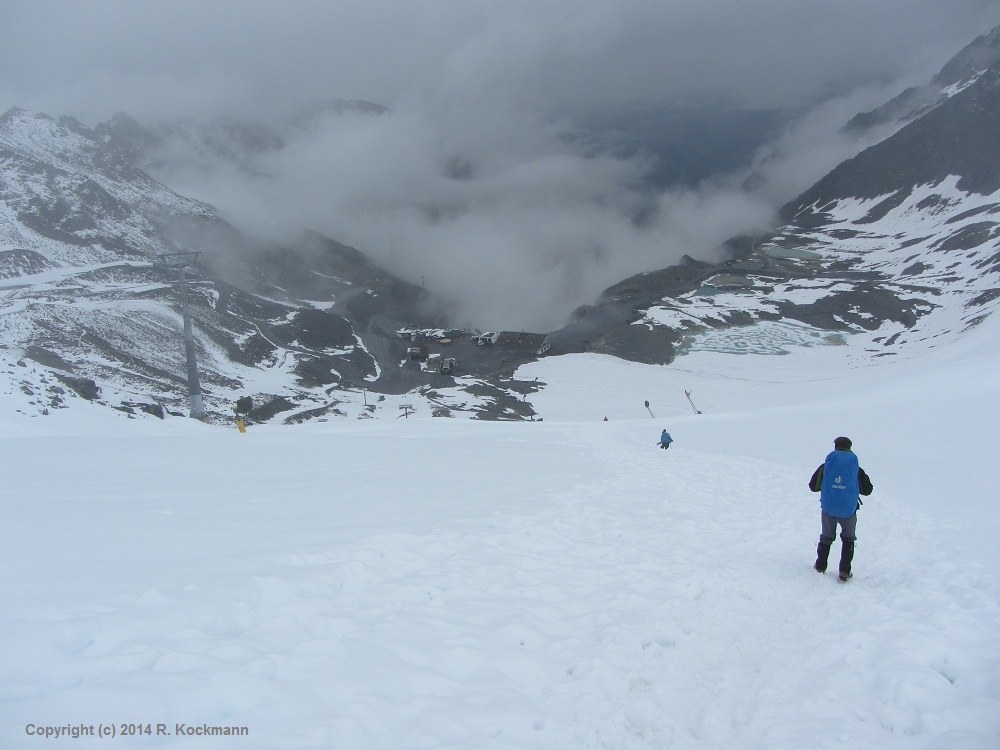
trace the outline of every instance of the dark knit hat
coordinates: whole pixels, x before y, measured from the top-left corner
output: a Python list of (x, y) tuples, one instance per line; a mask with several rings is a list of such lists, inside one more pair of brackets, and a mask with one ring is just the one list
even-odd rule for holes
[(842, 450), (849, 451), (852, 446), (852, 442), (849, 438), (841, 436), (836, 438), (834, 442), (835, 448), (838, 450)]

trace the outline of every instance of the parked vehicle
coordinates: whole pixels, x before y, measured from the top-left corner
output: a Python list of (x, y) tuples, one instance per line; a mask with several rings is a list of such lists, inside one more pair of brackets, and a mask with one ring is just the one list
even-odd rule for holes
[(439, 373), (447, 375), (452, 374), (456, 366), (456, 358), (444, 358), (439, 352), (428, 355), (425, 367), (425, 371), (429, 373)]

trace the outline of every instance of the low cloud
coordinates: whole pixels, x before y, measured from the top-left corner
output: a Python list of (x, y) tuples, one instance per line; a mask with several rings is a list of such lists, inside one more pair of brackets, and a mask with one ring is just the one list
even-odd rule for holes
[(424, 111), (406, 110), (381, 115), (332, 113), (303, 131), (286, 131), (283, 145), (238, 166), (171, 143), (156, 175), (182, 193), (211, 202), (233, 223), (257, 235), (289, 242), (304, 226), (360, 249), (403, 278), (424, 285), (452, 301), (455, 324), (470, 322), (483, 327), (552, 329), (564, 323), (576, 305), (593, 302), (603, 289), (628, 275), (669, 265), (687, 254), (703, 258), (734, 233), (771, 222), (772, 206), (750, 193), (723, 185), (655, 193), (642, 181), (650, 165), (643, 155), (625, 159), (593, 150), (568, 130), (494, 107), (476, 123), (470, 112), (442, 122)]
[(642, 152), (626, 158), (595, 145), (568, 121), (547, 120), (497, 101), (428, 111), (425, 100), (413, 100), (386, 114), (330, 110), (304, 127), (280, 130), (283, 145), (239, 163), (211, 157), (174, 141), (156, 176), (183, 193), (213, 203), (233, 223), (255, 234), (280, 241), (292, 241), (304, 226), (361, 250), (399, 276), (425, 286), (452, 301), (453, 325), (549, 330), (562, 325), (577, 306), (594, 302), (604, 289), (630, 275), (669, 266), (686, 255), (712, 261), (720, 245), (734, 234), (771, 227), (779, 207), (868, 143), (841, 132), (852, 115), (883, 102), (892, 90), (869, 89), (823, 103), (790, 123), (776, 140), (761, 148), (756, 165), (688, 187), (656, 189), (646, 181), (655, 158)]
[[(669, 265), (685, 254), (706, 259), (730, 235), (771, 223), (776, 209), (863, 145), (838, 132), (851, 115), (882, 103), (908, 83), (923, 83), (958, 49), (1000, 21), (996, 0), (902, 0), (807, 3), (796, 0), (693, 2), (686, 0), (593, 2), (507, 2), (350, 0), (248, 5), (238, 0), (152, 2), (39, 0), (6, 4), (0, 20), (0, 104), (77, 117), (91, 126), (123, 110), (151, 128), (163, 122), (202, 122), (220, 116), (264, 124), (280, 136), (284, 146), (226, 156), (199, 151), (181, 139), (167, 141), (157, 176), (179, 192), (211, 202), (240, 228), (283, 240), (308, 227), (364, 251), (396, 273), (453, 299), (456, 323), (515, 328), (551, 328), (624, 276)], [(784, 127), (742, 144), (759, 158), (728, 164), (726, 173), (688, 166), (686, 188), (649, 179), (671, 174), (650, 143), (624, 150), (586, 125), (632, 111), (714, 111), (713, 106), (735, 118), (749, 109), (773, 111)], [(306, 104), (335, 99), (364, 99), (386, 106), (390, 113), (329, 112), (302, 129), (288, 125)]]

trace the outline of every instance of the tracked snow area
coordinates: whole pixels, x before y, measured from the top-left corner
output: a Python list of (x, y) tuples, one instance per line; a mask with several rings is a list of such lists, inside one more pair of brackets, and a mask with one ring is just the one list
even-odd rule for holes
[[(0, 620), (0, 747), (169, 748), (567, 748), (915, 748), (992, 749), (1000, 745), (1000, 601), (997, 505), (991, 464), (998, 413), (996, 329), (982, 325), (956, 343), (888, 364), (865, 366), (843, 346), (788, 346), (789, 355), (696, 351), (664, 369), (589, 355), (545, 359), (517, 372), (546, 384), (532, 399), (544, 422), (506, 423), (424, 418), (252, 427), (246, 434), (185, 419), (136, 420), (85, 407), (31, 418), (14, 412), (18, 393), (2, 395), (3, 534), (0, 557), (5, 583)], [(811, 570), (819, 524), (818, 502), (805, 483), (838, 434), (849, 435), (876, 488), (860, 512), (854, 579), (845, 585)], [(41, 738), (45, 727), (57, 731), (112, 727), (117, 737)], [(677, 440), (668, 452), (653, 446), (665, 426)], [(232, 737), (187, 733), (228, 729), (248, 732)]]

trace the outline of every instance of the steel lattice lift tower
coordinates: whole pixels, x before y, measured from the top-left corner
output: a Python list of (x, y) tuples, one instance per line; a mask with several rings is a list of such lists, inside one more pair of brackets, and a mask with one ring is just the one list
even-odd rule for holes
[(154, 265), (166, 269), (173, 269), (177, 271), (180, 288), (183, 323), (190, 411), (190, 418), (204, 421), (206, 415), (200, 383), (191, 318), (189, 313), (186, 272), (187, 267), (196, 263), (200, 253), (196, 252), (159, 255)]

